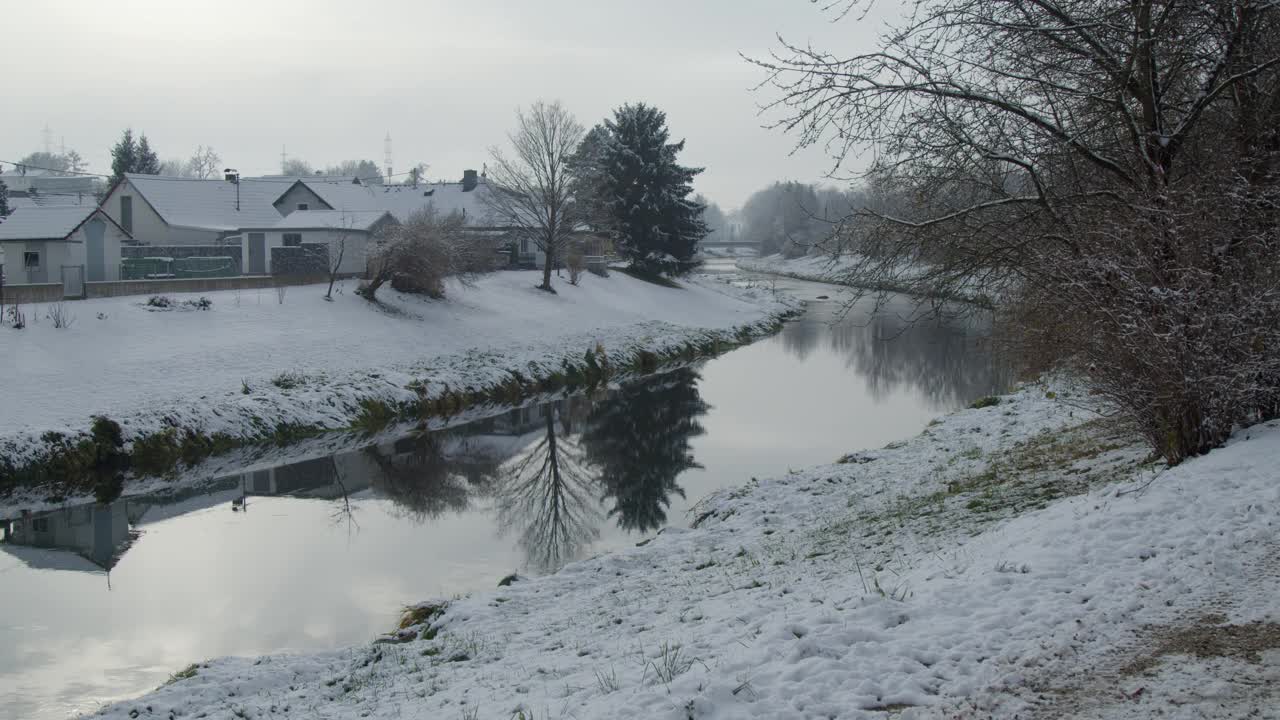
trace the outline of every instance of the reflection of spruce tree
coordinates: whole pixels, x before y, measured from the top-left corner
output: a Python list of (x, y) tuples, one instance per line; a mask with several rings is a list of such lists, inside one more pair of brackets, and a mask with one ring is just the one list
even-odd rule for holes
[(531, 567), (545, 571), (553, 571), (574, 559), (583, 547), (598, 537), (599, 514), (592, 491), (593, 481), (582, 452), (569, 433), (568, 415), (564, 417), (566, 428), (557, 436), (555, 403), (545, 407), (545, 436), (503, 466), (496, 487), (498, 521), (506, 531), (518, 528), (519, 542)]
[(623, 529), (645, 532), (665, 525), (671, 493), (684, 497), (684, 490), (675, 484), (679, 474), (691, 468), (699, 468), (690, 450), (690, 440), (704, 432), (697, 419), (709, 410), (697, 388), (698, 375), (693, 369), (684, 368), (625, 386), (593, 410), (582, 437), (588, 460), (597, 468), (605, 501), (612, 499), (613, 505), (609, 512)]

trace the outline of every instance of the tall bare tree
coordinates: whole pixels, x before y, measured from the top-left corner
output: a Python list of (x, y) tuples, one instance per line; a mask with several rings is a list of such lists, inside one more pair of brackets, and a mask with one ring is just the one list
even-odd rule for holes
[(207, 179), (221, 176), (221, 159), (211, 146), (199, 145), (187, 162), (187, 168), (192, 177), (199, 179)]
[[(776, 126), (797, 134), (801, 145), (820, 144), (840, 166), (859, 150), (876, 150), (867, 176), (878, 193), (912, 200), (900, 213), (867, 207), (849, 217), (840, 239), (859, 254), (849, 281), (870, 286), (907, 286), (928, 294), (982, 293), (1002, 299), (1005, 338), (1026, 357), (1068, 364), (1126, 412), (1170, 463), (1224, 441), (1234, 424), (1274, 413), (1280, 405), (1280, 303), (1274, 290), (1280, 252), (1280, 4), (1272, 0), (919, 0), (904, 23), (886, 30), (876, 48), (846, 55), (788, 43), (760, 64), (778, 96), (770, 108), (782, 116)], [(836, 9), (846, 12), (868, 6), (866, 0), (852, 0)]]
[(539, 100), (526, 111), (518, 110), (516, 128), (508, 136), (511, 146), (509, 153), (495, 147), (490, 149), (492, 160), (488, 176), (492, 191), (484, 195), (485, 202), (494, 220), (513, 228), (524, 238), (531, 239), (545, 254), (542, 283), (538, 288), (552, 293), (551, 274), (555, 263), (574, 231), (584, 220), (584, 208), (575, 199), (572, 159), (584, 136), (584, 129), (558, 101), (548, 104)]

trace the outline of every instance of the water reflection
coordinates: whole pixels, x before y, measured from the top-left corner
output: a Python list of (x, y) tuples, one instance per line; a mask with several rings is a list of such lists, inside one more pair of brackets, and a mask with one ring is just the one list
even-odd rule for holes
[(577, 423), (591, 403), (587, 397), (580, 397), (542, 406), (539, 437), (502, 467), (496, 489), (496, 508), (500, 527), (516, 536), (530, 566), (541, 571), (555, 570), (578, 556), (582, 549), (598, 538), (601, 516), (596, 497), (596, 476), (586, 457)]
[(874, 313), (874, 298), (857, 304), (846, 314), (841, 314), (838, 302), (817, 306), (803, 318), (785, 326), (780, 335), (783, 346), (802, 362), (823, 345), (845, 358), (846, 366), (862, 376), (872, 399), (883, 401), (904, 387), (921, 394), (934, 408), (947, 409), (961, 406), (976, 397), (1008, 384), (1008, 371), (977, 348), (986, 330), (986, 322), (970, 313), (915, 319), (915, 307), (909, 299), (894, 299)]
[(606, 402), (598, 404), (588, 419), (582, 438), (589, 459), (595, 468), (603, 500), (611, 505), (607, 512), (622, 529), (644, 533), (665, 526), (672, 494), (685, 498), (684, 490), (676, 484), (677, 477), (688, 469), (701, 468), (692, 455), (691, 440), (705, 432), (698, 420), (710, 410), (697, 389), (698, 375), (692, 368), (682, 368), (644, 383), (623, 387)]
[[(627, 532), (645, 533), (665, 526), (672, 495), (685, 496), (675, 479), (686, 470), (697, 467), (689, 441), (704, 432), (697, 419), (709, 409), (697, 391), (698, 373), (690, 367), (629, 383), (616, 390), (571, 396), (510, 411), (453, 429), (417, 434), (347, 453), (248, 472), (217, 481), (218, 502), (226, 502), (225, 490), (232, 488), (231, 511), (250, 512), (253, 497), (285, 496), (334, 502), (333, 519), (359, 529), (351, 497), (367, 489), (392, 502), (396, 513), (420, 523), (471, 510), (480, 499), (489, 499), (500, 534), (514, 537), (532, 571), (550, 572), (577, 558), (597, 539), (606, 516)], [(179, 502), (186, 511), (200, 509), (184, 497), (155, 496), (84, 505), (17, 519), (5, 526), (4, 547), (25, 546), (73, 551), (92, 561), (94, 567), (108, 569), (119, 560), (146, 519), (174, 517), (167, 507)], [(57, 555), (42, 561), (58, 564)]]

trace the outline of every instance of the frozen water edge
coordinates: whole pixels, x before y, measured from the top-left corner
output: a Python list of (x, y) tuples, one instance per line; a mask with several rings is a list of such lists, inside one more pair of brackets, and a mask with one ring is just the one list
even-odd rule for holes
[(441, 717), (511, 718), (520, 708), (537, 717), (735, 718), (984, 717), (994, 716), (1223, 717), (1275, 707), (1278, 652), (1263, 653), (1260, 663), (1167, 656), (1139, 676), (1105, 671), (1152, 652), (1145, 627), (1174, 624), (1212, 610), (1233, 623), (1277, 619), (1278, 422), (1244, 429), (1224, 448), (1165, 472), (1145, 462), (1146, 451), (1108, 421), (1083, 409), (1061, 390), (1028, 385), (991, 407), (952, 414), (909, 441), (712, 496), (702, 506), (704, 519), (695, 530), (669, 529), (645, 545), (572, 564), (559, 573), (452, 600), (444, 614), (403, 643), (379, 643), (315, 655), (220, 659), (145, 697), (105, 708), (104, 717)]
[[(33, 322), (23, 331), (4, 329), (0, 363), (11, 370), (0, 381), (0, 460), (18, 468), (40, 458), (51, 432), (74, 437), (87, 432), (93, 415), (103, 414), (120, 423), (127, 441), (172, 428), (241, 437), (258, 437), (281, 425), (333, 429), (347, 428), (366, 399), (396, 405), (415, 401), (415, 383), (431, 397), (447, 389), (456, 393), (492, 388), (518, 372), (531, 379), (562, 370), (564, 361), (581, 363), (586, 352), (600, 347), (616, 367), (624, 366), (642, 351), (660, 353), (692, 343), (735, 339), (739, 330), (758, 328), (797, 304), (788, 298), (703, 277), (688, 278), (683, 289), (662, 288), (615, 272), (610, 278), (586, 276), (578, 287), (558, 282), (555, 296), (533, 288), (540, 276), (533, 272), (498, 272), (483, 277), (472, 287), (451, 286), (446, 301), (430, 301), (385, 290), (377, 307), (348, 291), (325, 303), (323, 285), (289, 288), (284, 296), (256, 291), (208, 293), (213, 309), (153, 312), (139, 296), (67, 303), (76, 320), (68, 329), (55, 329), (49, 321)], [(27, 493), (0, 500), (0, 518), (18, 509), (40, 509), (44, 493)], [(194, 296), (173, 296), (177, 307)]]

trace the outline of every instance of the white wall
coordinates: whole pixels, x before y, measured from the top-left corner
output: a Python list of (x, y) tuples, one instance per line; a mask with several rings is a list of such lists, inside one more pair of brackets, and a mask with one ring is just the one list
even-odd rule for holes
[[(364, 275), (367, 268), (367, 253), (368, 235), (362, 231), (345, 231), (345, 245), (342, 262), (338, 270), (339, 273)], [(331, 257), (336, 255), (339, 243), (344, 231), (313, 229), (311, 230), (291, 230), (286, 232), (301, 234), (303, 244), (319, 244), (329, 246)], [(273, 272), (270, 266), (271, 258), (271, 248), (284, 247), (283, 234), (287, 231), (266, 231), (267, 273)]]
[[(6, 277), (5, 284), (14, 285), (40, 283), (62, 283), (61, 266), (66, 265), (80, 265), (85, 263), (85, 251), (84, 244), (60, 241), (10, 241), (2, 243), (5, 258), (4, 271)], [(44, 270), (44, 278), (28, 274), (24, 262), (24, 254), (28, 251), (35, 251), (40, 253), (41, 266)]]

